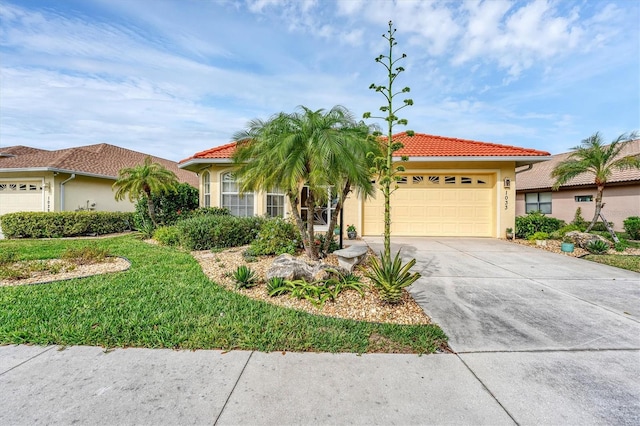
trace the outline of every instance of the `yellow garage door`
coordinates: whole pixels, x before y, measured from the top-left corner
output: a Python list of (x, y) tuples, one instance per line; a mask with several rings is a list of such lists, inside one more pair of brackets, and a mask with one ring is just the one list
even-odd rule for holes
[[(393, 236), (450, 236), (495, 237), (495, 174), (458, 174), (437, 173), (433, 174), (415, 174), (403, 176), (391, 198), (392, 225), (391, 230)], [(375, 199), (367, 200), (364, 205), (364, 235), (382, 235), (384, 230), (384, 198), (379, 190)]]
[(41, 181), (0, 181), (0, 215), (8, 213), (24, 211), (43, 211), (43, 203)]

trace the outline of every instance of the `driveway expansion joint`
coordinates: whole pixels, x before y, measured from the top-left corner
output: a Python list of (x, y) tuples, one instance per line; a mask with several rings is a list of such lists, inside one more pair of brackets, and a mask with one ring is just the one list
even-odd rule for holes
[(470, 367), (459, 355), (457, 352), (456, 355), (462, 363), (475, 378), (501, 408), (509, 417), (515, 424), (519, 426), (520, 424), (514, 417), (506, 408), (488, 387)]
[(5, 371), (0, 372), (0, 376), (2, 376), (7, 373), (19, 367), (36, 358), (40, 356), (49, 351), (55, 347), (55, 345), (51, 345), (51, 346), (47, 348), (41, 352), (14, 366), (10, 368)]
[(226, 399), (215, 420), (213, 423), (213, 426), (217, 425), (219, 420), (234, 392), (240, 380), (243, 375), (246, 368), (255, 351), (251, 351), (243, 367)]

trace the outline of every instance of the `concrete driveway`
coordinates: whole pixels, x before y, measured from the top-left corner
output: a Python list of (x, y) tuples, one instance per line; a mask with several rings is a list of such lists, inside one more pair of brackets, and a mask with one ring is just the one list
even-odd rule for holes
[[(559, 254), (494, 239), (450, 238), (392, 238), (392, 251), (401, 249), (403, 258), (416, 258), (416, 269), (423, 277), (408, 289), (424, 310), (448, 334), (451, 348), (514, 418), (537, 423), (595, 423), (632, 424), (640, 421), (640, 274)], [(382, 238), (367, 238), (366, 242), (375, 252), (382, 249)]]

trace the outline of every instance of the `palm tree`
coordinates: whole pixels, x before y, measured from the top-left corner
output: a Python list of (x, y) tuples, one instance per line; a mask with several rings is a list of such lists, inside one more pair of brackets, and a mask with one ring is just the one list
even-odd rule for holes
[[(313, 214), (320, 204), (327, 201), (329, 186), (334, 188), (338, 199), (336, 207), (331, 216), (323, 250), (327, 250), (345, 197), (353, 188), (367, 196), (375, 191), (371, 183), (367, 152), (375, 151), (377, 144), (369, 140), (369, 127), (362, 122), (358, 123), (347, 109), (338, 105), (326, 112), (322, 109), (314, 111), (302, 106), (292, 114), (280, 113), (273, 116), (268, 121), (254, 120), (249, 122), (246, 129), (236, 133), (233, 137), (238, 144), (233, 157), (236, 168), (234, 173), (241, 182), (241, 192), (278, 188), (284, 191), (289, 201), (294, 219), (301, 234), (307, 255), (313, 259), (318, 259), (318, 252), (314, 242), (315, 236)], [(299, 195), (303, 184), (309, 188), (305, 206), (308, 213), (306, 225), (298, 210)]]
[(175, 174), (167, 169), (159, 163), (153, 163), (151, 157), (147, 156), (143, 164), (130, 168), (124, 168), (119, 171), (118, 178), (112, 187), (117, 189), (115, 195), (117, 201), (123, 200), (126, 195), (131, 202), (146, 197), (147, 201), (149, 215), (154, 225), (157, 226), (155, 218), (155, 207), (151, 195), (157, 195), (164, 192), (174, 191), (178, 184), (178, 180)]
[(567, 159), (559, 163), (554, 169), (550, 175), (557, 179), (551, 189), (555, 190), (575, 177), (587, 173), (592, 174), (597, 188), (595, 213), (591, 222), (585, 232), (589, 232), (593, 227), (601, 213), (603, 193), (605, 187), (614, 170), (633, 168), (640, 168), (640, 156), (619, 156), (625, 143), (636, 138), (636, 133), (626, 134), (621, 135), (608, 145), (605, 145), (601, 135), (597, 132), (588, 138), (583, 140), (580, 145), (572, 148), (572, 152)]

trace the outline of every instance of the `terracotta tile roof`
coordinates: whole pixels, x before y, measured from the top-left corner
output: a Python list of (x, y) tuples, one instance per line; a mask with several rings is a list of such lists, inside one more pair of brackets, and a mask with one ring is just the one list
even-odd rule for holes
[[(0, 171), (11, 171), (11, 169), (46, 169), (72, 172), (84, 175), (92, 175), (116, 178), (120, 169), (127, 167), (131, 167), (141, 164), (148, 155), (116, 146), (102, 143), (80, 147), (51, 151), (21, 146), (13, 146), (0, 149), (0, 153), (11, 154), (11, 156), (0, 156)], [(198, 178), (194, 173), (178, 168), (175, 162), (151, 155), (153, 161), (161, 164), (175, 173), (180, 181), (198, 187)]]
[[(411, 138), (404, 132), (394, 135), (394, 141), (404, 143), (405, 147), (395, 153), (399, 156), (404, 155), (411, 157), (524, 157), (536, 156), (545, 157), (550, 155), (548, 152), (506, 145), (454, 138), (417, 133)], [(199, 152), (190, 157), (179, 162), (180, 164), (199, 159), (230, 159), (237, 143), (233, 142), (229, 144)]]
[(413, 136), (408, 136), (405, 131), (393, 136), (394, 141), (403, 143), (404, 147), (395, 153), (398, 156), (419, 157), (498, 157), (505, 156), (509, 157), (518, 156), (550, 156), (548, 152), (531, 149), (485, 142), (417, 133)]
[[(551, 177), (551, 173), (558, 163), (565, 160), (570, 156), (571, 152), (554, 155), (546, 162), (534, 164), (531, 169), (517, 174), (516, 190), (547, 189), (552, 187), (555, 180)], [(608, 182), (613, 183), (636, 181), (640, 182), (640, 170), (636, 169), (615, 170)], [(586, 173), (573, 179), (563, 186), (564, 187), (587, 185), (594, 185), (593, 175)], [(621, 152), (622, 155), (640, 155), (640, 139), (627, 142)]]

